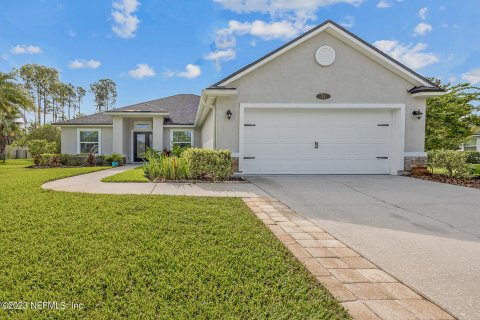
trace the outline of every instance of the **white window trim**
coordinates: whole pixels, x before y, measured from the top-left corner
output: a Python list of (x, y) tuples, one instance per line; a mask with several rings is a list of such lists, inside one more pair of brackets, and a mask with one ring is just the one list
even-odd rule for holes
[(180, 131), (181, 132), (189, 131), (191, 134), (191, 140), (190, 144), (192, 148), (194, 145), (194, 130), (192, 129), (171, 129), (170, 132), (170, 148), (173, 148), (173, 133), (176, 132)]
[(78, 128), (77, 131), (77, 154), (80, 154), (80, 149), (81, 151), (80, 144), (80, 132), (83, 131), (97, 131), (98, 133), (98, 150), (96, 154), (102, 154), (102, 146), (101, 129), (99, 128)]

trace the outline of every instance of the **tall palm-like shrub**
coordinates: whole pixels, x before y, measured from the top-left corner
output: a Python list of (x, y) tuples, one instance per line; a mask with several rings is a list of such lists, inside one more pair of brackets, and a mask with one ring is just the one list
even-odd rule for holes
[(22, 108), (24, 110), (34, 110), (34, 104), (27, 90), (22, 84), (18, 83), (15, 74), (11, 73), (4, 73), (0, 72), (0, 159), (5, 161), (5, 151), (6, 147), (11, 141), (18, 129), (18, 125), (15, 120), (21, 115)]

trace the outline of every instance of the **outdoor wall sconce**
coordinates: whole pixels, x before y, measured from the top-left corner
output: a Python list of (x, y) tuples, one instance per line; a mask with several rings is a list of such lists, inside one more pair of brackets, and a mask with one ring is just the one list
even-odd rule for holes
[(230, 109), (226, 112), (226, 114), (228, 119), (230, 120), (232, 116), (232, 113)]
[(420, 111), (422, 110), (414, 110), (412, 113), (413, 115), (417, 117), (418, 121), (419, 120), (422, 118), (423, 112)]

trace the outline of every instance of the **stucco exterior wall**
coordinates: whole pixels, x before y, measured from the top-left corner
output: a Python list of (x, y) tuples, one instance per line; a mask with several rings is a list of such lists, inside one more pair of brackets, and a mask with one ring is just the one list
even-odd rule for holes
[(111, 127), (102, 127), (101, 130), (101, 137), (102, 145), (101, 143), (102, 148), (101, 153), (104, 154), (111, 154), (113, 153), (112, 149), (113, 145), (113, 128)]
[(201, 147), (203, 148), (210, 149), (214, 149), (214, 111), (210, 110), (205, 119), (202, 127), (201, 128)]
[[(309, 103), (327, 104), (334, 103), (375, 103), (406, 104), (405, 152), (424, 152), (424, 142), (425, 117), (419, 120), (412, 116), (412, 111), (418, 109), (425, 113), (425, 98), (414, 98), (406, 91), (415, 86), (331, 35), (323, 32), (290, 50), (227, 86), (238, 89), (238, 95), (233, 97), (218, 97), (216, 104), (216, 111), (217, 132), (216, 149), (231, 149), (233, 153), (239, 152), (239, 103), (257, 103), (261, 102), (278, 103)], [(321, 45), (328, 45), (335, 49), (336, 55), (335, 63), (328, 67), (321, 67), (315, 60), (315, 52)], [(327, 100), (320, 100), (315, 97), (319, 93), (329, 93), (332, 97)], [(233, 113), (232, 117), (229, 121), (225, 114), (229, 108)]]
[(77, 152), (77, 127), (62, 127), (61, 130), (61, 153), (64, 154), (76, 154)]
[(113, 136), (113, 131), (112, 127), (101, 127), (95, 126), (81, 127), (78, 126), (74, 127), (61, 127), (61, 153), (70, 154), (77, 154), (78, 152), (77, 129), (101, 129), (101, 154), (112, 154)]

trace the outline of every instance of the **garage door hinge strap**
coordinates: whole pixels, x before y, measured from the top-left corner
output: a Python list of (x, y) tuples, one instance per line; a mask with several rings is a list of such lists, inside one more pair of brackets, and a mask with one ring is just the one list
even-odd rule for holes
[(378, 124), (378, 126), (383, 127), (387, 127), (390, 125), (388, 124)]
[(388, 157), (375, 157), (378, 159), (388, 159)]
[(243, 157), (243, 159), (255, 159), (255, 157)]
[(244, 124), (244, 126), (256, 126), (256, 124)]

